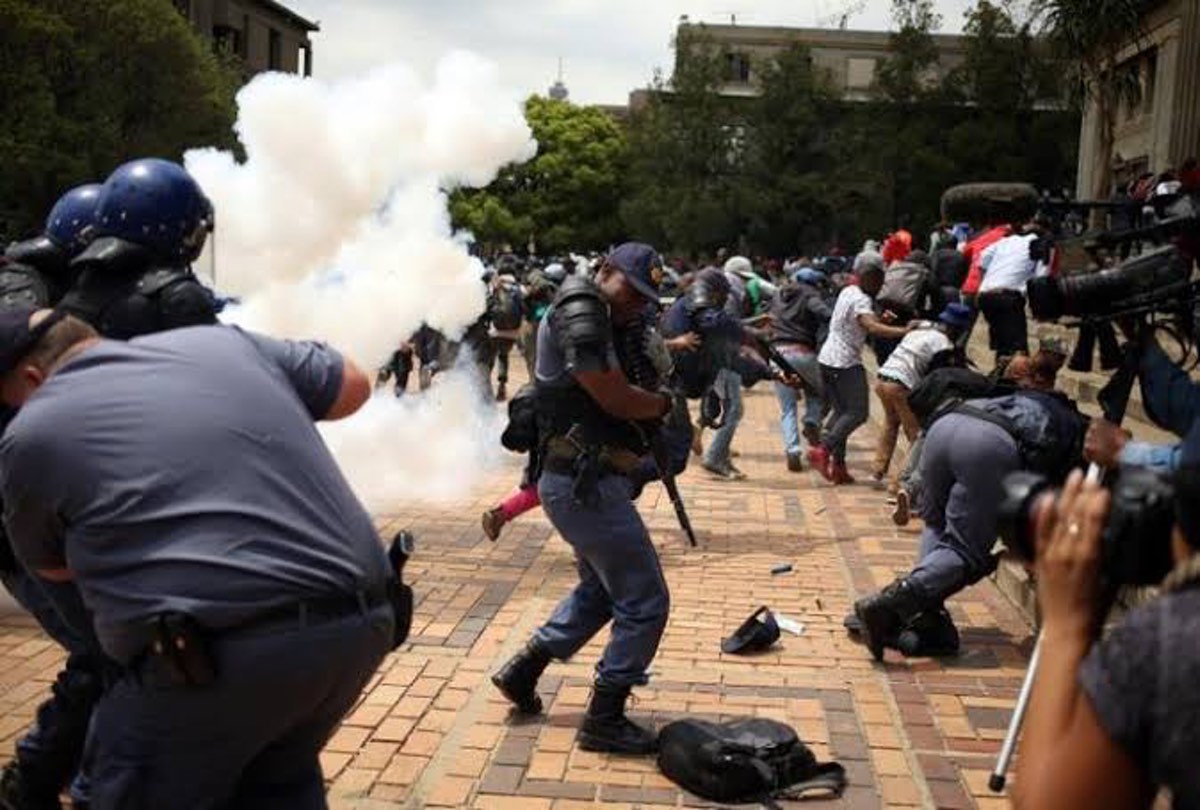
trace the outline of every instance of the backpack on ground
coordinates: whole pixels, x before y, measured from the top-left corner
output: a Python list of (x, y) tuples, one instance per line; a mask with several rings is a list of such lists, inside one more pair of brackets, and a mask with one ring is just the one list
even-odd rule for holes
[(490, 294), (488, 300), (488, 315), (493, 327), (499, 330), (514, 330), (521, 328), (523, 317), (523, 309), (521, 291), (516, 285), (506, 284), (499, 284)]
[(757, 803), (776, 808), (775, 800), (803, 798), (810, 794), (840, 795), (846, 786), (844, 767), (836, 763), (818, 763), (812, 751), (803, 744), (790, 726), (765, 718), (747, 718), (720, 724), (690, 719), (674, 722), (662, 729), (659, 738), (658, 764), (663, 773), (682, 788), (702, 798), (723, 803)]

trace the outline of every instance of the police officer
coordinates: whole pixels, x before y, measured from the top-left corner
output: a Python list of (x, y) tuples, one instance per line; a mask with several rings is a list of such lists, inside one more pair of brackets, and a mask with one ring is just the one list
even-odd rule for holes
[[(68, 652), (65, 666), (57, 676), (49, 698), (38, 707), (33, 728), (16, 743), (16, 755), (0, 776), (0, 807), (4, 810), (57, 810), (60, 806), (58, 796), (78, 772), (91, 713), (103, 689), (104, 660), (91, 628), (91, 620), (73, 583), (44, 582), (17, 563), (6, 534), (0, 531), (0, 580), (21, 606), (37, 620), (42, 629)], [(94, 184), (77, 187), (63, 195), (50, 212), (42, 235), (10, 246), (0, 261), (0, 313), (19, 308), (44, 308), (57, 302), (71, 282), (70, 260), (85, 248), (101, 186)], [(86, 781), (80, 780), (72, 789), (77, 799), (86, 799)], [(15, 412), (4, 408), (0, 420), (5, 427)]]
[(107, 338), (126, 339), (176, 327), (217, 323), (217, 304), (212, 293), (199, 282), (189, 267), (201, 253), (214, 224), (213, 207), (194, 179), (180, 165), (160, 159), (143, 159), (127, 163), (115, 170), (102, 186), (96, 205), (92, 241), (70, 266), (79, 277), (61, 302), (67, 311), (92, 325)]
[(0, 314), (0, 397), (19, 411), (0, 441), (0, 490), (7, 505), (5, 521), (20, 562), (46, 580), (78, 582), (104, 650), (123, 670), (96, 707), (88, 744), (93, 809), (239, 807), (322, 808), (326, 805), (318, 753), (394, 642), (393, 578), (370, 517), (355, 498), (313, 423), (355, 413), (371, 395), (368, 379), (353, 363), (321, 344), (280, 341), (225, 327), (178, 328), (127, 342), (104, 340), (78, 318), (25, 310)]
[(594, 690), (578, 739), (583, 750), (647, 755), (656, 749), (656, 735), (627, 719), (624, 706), (632, 688), (647, 683), (647, 669), (655, 654), (668, 617), (669, 595), (655, 548), (631, 498), (633, 486), (629, 478), (648, 448), (637, 423), (661, 420), (672, 408), (671, 396), (632, 386), (627, 371), (645, 360), (629, 355), (628, 329), (644, 333), (643, 315), (649, 303), (656, 303), (662, 272), (658, 255), (647, 245), (629, 242), (612, 251), (592, 282), (576, 277), (567, 279), (539, 328), (536, 377), (543, 464), (538, 493), (552, 523), (575, 552), (580, 582), (518, 655), (493, 676), (492, 681), (521, 712), (536, 713), (543, 707), (536, 691), (536, 682), (551, 660), (568, 660), (611, 620), (612, 636), (596, 669)]

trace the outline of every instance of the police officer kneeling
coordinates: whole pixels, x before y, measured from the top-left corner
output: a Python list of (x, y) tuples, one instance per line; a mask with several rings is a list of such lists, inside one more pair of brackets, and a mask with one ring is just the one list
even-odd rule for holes
[(120, 342), (100, 339), (92, 328), (71, 316), (28, 310), (0, 314), (0, 396), (19, 412), (0, 441), (0, 482), (12, 544), (23, 565), (51, 581), (76, 580), (93, 617), (100, 644), (124, 671), (96, 708), (87, 758), (93, 784), (91, 808), (324, 808), (318, 752), (393, 644), (395, 613), (388, 598), (391, 573), (370, 518), (358, 503), (314, 426), (314, 420), (342, 418), (358, 410), (370, 394), (366, 376), (352, 363), (323, 345), (275, 340), (226, 327), (193, 327)]
[(633, 487), (630, 476), (648, 449), (635, 421), (660, 421), (672, 408), (672, 397), (630, 385), (629, 378), (644, 358), (630, 356), (630, 346), (640, 343), (628, 331), (644, 331), (643, 313), (656, 301), (662, 270), (656, 253), (648, 246), (630, 242), (615, 249), (597, 273), (595, 283), (576, 277), (567, 280), (541, 323), (538, 335), (536, 375), (538, 420), (544, 463), (538, 491), (549, 519), (575, 553), (580, 582), (517, 656), (491, 680), (523, 712), (535, 713), (543, 708), (535, 684), (551, 660), (568, 660), (611, 620), (612, 636), (597, 667), (594, 692), (578, 738), (584, 750), (633, 754), (653, 753), (657, 737), (625, 717), (625, 703), (633, 686), (644, 684), (667, 621), (670, 600), (656, 550), (632, 501)]

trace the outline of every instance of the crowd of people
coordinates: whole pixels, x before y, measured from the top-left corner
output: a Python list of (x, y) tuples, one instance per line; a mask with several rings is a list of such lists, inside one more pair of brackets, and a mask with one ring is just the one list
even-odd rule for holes
[[(1137, 442), (1113, 423), (1085, 417), (1057, 385), (1070, 347), (1048, 338), (1030, 352), (1025, 284), (1057, 270), (1051, 228), (1039, 221), (939, 224), (924, 250), (904, 227), (848, 256), (763, 261), (722, 251), (696, 262), (665, 261), (650, 244), (626, 242), (601, 255), (535, 262), (504, 253), (485, 262), (485, 312), (454, 342), (427, 325), (404, 337), (375, 379), (404, 397), (414, 369), (422, 390), (455, 362), (475, 371), (484, 400), (508, 407), (504, 446), (528, 457), (518, 487), (481, 517), (490, 540), (521, 514), (540, 507), (575, 555), (579, 582), (491, 681), (522, 715), (542, 711), (537, 682), (553, 662), (568, 660), (611, 624), (577, 740), (585, 751), (652, 754), (657, 735), (625, 714), (631, 691), (645, 684), (671, 609), (666, 577), (636, 503), (645, 486), (677, 477), (693, 457), (719, 482), (746, 478), (734, 463), (745, 388), (769, 382), (778, 401), (782, 460), (791, 473), (810, 468), (833, 487), (854, 485), (849, 439), (869, 418), (873, 390), (882, 417), (875, 453), (863, 475), (892, 498), (897, 525), (918, 514), (924, 523), (912, 570), (856, 604), (844, 623), (872, 655), (950, 656), (961, 646), (946, 600), (992, 572), (1005, 476), (1030, 470), (1066, 487), (1054, 504), (1035, 513), (1038, 581), (1050, 671), (1037, 686), (1018, 799), (1036, 806), (1090, 806), (1111, 796), (1146, 805), (1152, 785), (1169, 785), (1183, 802), (1200, 801), (1200, 787), (1185, 764), (1200, 744), (1186, 687), (1200, 671), (1190, 608), (1196, 584), (1200, 479), (1200, 389), (1144, 332), (1137, 335), (1146, 412), (1184, 441), (1166, 447)], [(69, 654), (64, 670), (0, 779), (0, 809), (57, 808), (65, 788), (82, 807), (324, 807), (319, 752), (387, 653), (402, 643), (412, 611), (400, 580), (404, 550), (388, 555), (313, 424), (353, 415), (370, 396), (370, 377), (349, 358), (320, 343), (278, 340), (218, 324), (219, 299), (190, 272), (215, 221), (211, 205), (183, 167), (158, 159), (122, 165), (103, 183), (71, 190), (50, 213), (44, 233), (9, 247), (0, 261), (0, 494), (5, 508), (0, 573), (5, 586)], [(1149, 467), (1174, 477), (1180, 511), (1167, 596), (1130, 614), (1116, 633), (1097, 643), (1098, 571), (1107, 497), (1072, 471), (1085, 462)], [(965, 349), (980, 314), (987, 324), (995, 367), (976, 370)], [(512, 349), (523, 358), (529, 385), (509, 391)]]

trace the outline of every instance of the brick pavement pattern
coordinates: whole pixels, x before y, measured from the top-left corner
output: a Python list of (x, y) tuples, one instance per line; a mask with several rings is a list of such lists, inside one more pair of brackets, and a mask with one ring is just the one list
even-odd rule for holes
[[(789, 722), (821, 758), (836, 758), (846, 766), (851, 786), (837, 802), (805, 802), (803, 806), (992, 808), (1008, 805), (985, 786), (1028, 660), (1032, 630), (989, 580), (969, 589), (947, 605), (963, 633), (963, 655), (951, 660), (905, 659), (891, 651), (881, 666), (845, 634), (840, 622), (858, 596), (873, 591), (910, 567), (916, 552), (918, 524), (896, 530), (883, 494), (864, 484), (833, 489), (814, 473), (785, 471), (774, 395), (765, 385), (747, 395), (747, 415), (734, 444), (746, 482), (715, 481), (694, 463), (680, 482), (702, 545), (689, 550), (661, 486), (650, 486), (639, 502), (662, 558), (672, 597), (671, 615), (649, 687), (637, 691), (632, 713), (660, 724), (684, 715), (712, 718), (753, 715)], [(553, 664), (540, 684), (546, 715), (516, 722), (487, 676), (518, 648), (575, 581), (571, 554), (539, 511), (517, 519), (494, 545), (480, 531), (478, 515), (518, 481), (523, 460), (516, 458), (489, 486), (450, 508), (410, 508), (376, 517), (383, 537), (409, 526), (417, 532), (420, 549), (407, 571), (419, 599), (411, 640), (387, 659), (322, 756), (332, 808), (459, 807), (495, 808), (708, 807), (659, 775), (653, 761), (611, 757), (577, 750), (573, 739), (588, 699), (591, 673), (608, 631), (568, 664)], [(62, 655), (28, 617), (0, 613), (0, 760), (6, 759), (60, 666)], [(776, 648), (751, 658), (721, 654), (718, 642), (762, 604), (804, 624), (802, 636), (785, 633)], [(875, 435), (867, 426), (851, 440), (850, 469), (865, 480)], [(792, 563), (792, 573), (771, 575), (778, 563)]]

